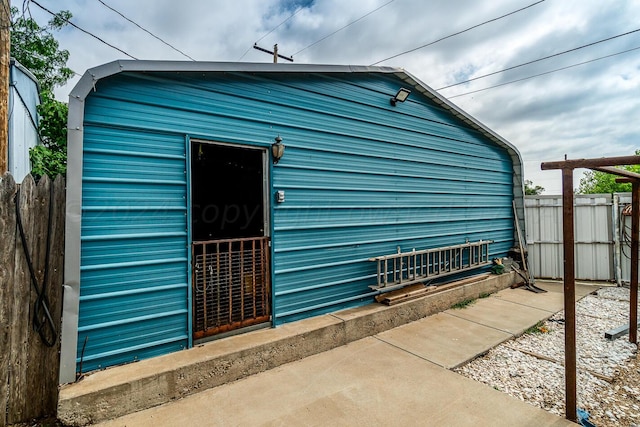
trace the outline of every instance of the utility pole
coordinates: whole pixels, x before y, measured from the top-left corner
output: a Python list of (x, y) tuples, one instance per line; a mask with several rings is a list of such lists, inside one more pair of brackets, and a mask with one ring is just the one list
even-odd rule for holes
[(273, 51), (270, 51), (267, 49), (260, 47), (256, 44), (254, 44), (253, 48), (260, 51), (273, 55), (273, 63), (277, 63), (278, 62), (278, 58), (281, 58), (288, 61), (293, 62), (293, 58), (282, 55), (278, 53), (278, 45), (274, 43)]
[(0, 176), (8, 170), (8, 118), (10, 59), (10, 4), (9, 0), (0, 0)]

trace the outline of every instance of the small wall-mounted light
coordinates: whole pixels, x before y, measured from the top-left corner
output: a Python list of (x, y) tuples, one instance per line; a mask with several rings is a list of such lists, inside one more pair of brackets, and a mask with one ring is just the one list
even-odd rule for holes
[(411, 90), (404, 88), (400, 88), (396, 94), (396, 95), (391, 98), (390, 100), (391, 106), (395, 106), (397, 102), (403, 102), (407, 99), (411, 92)]
[(277, 164), (283, 156), (285, 150), (285, 146), (282, 142), (283, 139), (278, 135), (275, 139), (276, 142), (271, 146), (271, 150), (273, 158), (273, 164)]

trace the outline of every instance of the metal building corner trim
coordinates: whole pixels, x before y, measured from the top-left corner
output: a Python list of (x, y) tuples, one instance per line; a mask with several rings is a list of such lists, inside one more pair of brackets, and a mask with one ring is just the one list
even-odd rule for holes
[(70, 96), (69, 104), (67, 154), (67, 195), (66, 199), (65, 240), (64, 289), (61, 342), (59, 383), (67, 383), (75, 381), (76, 371), (76, 355), (79, 312), (80, 286), (80, 245), (81, 223), (82, 193), (83, 132), (84, 104), (83, 100)]

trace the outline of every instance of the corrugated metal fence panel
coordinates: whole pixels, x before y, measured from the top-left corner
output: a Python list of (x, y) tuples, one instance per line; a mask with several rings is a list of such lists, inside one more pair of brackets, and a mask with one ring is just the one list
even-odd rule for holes
[[(612, 195), (600, 194), (598, 195), (576, 195), (574, 207), (575, 256), (576, 264), (576, 278), (586, 280), (614, 280), (612, 218)], [(562, 196), (526, 196), (527, 241), (529, 252), (529, 260), (535, 277), (548, 278), (563, 278)]]
[[(185, 348), (188, 344), (188, 283), (186, 203), (185, 136), (151, 134), (86, 124), (85, 129), (83, 178), (83, 191), (81, 253), (81, 286), (79, 332), (77, 360), (82, 358), (85, 371), (136, 360)], [(87, 113), (90, 117), (94, 109), (90, 101), (87, 106)]]
[(543, 278), (560, 278), (563, 274), (562, 263), (563, 258), (562, 245), (562, 198), (558, 196), (525, 196), (526, 237), (530, 267), (535, 277)]
[[(85, 121), (109, 128), (136, 129), (143, 139), (159, 135), (184, 135), (228, 143), (268, 146), (279, 133), (287, 147), (283, 159), (273, 168), (272, 189), (286, 191), (286, 202), (274, 206), (273, 262), (275, 266), (275, 314), (277, 323), (371, 301), (369, 285), (375, 284), (375, 264), (366, 260), (370, 257), (395, 252), (399, 245), (403, 250), (444, 246), (482, 239), (494, 240), (491, 256), (504, 256), (513, 243), (512, 188), (512, 166), (508, 153), (414, 92), (407, 102), (391, 107), (389, 99), (403, 83), (389, 75), (297, 75), (257, 74), (167, 75), (150, 73), (138, 75), (122, 74), (99, 82), (95, 93), (90, 94)], [(184, 188), (177, 184), (164, 186), (166, 191)], [(167, 220), (162, 212), (157, 221)], [(130, 225), (134, 229), (145, 224)]]

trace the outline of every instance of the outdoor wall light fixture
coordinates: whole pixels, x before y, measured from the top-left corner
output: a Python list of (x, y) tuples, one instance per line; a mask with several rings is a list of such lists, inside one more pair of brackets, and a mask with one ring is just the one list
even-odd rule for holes
[(403, 102), (407, 99), (411, 92), (411, 90), (404, 88), (400, 88), (396, 94), (396, 95), (391, 98), (390, 100), (391, 106), (395, 106), (397, 102)]
[(285, 146), (282, 142), (283, 139), (278, 135), (275, 139), (275, 143), (271, 145), (271, 150), (273, 158), (273, 164), (277, 164), (283, 156), (285, 150)]

